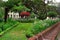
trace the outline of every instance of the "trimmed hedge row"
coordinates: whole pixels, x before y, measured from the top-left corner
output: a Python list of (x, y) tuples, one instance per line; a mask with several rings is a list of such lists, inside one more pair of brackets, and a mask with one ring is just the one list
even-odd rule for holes
[(18, 25), (18, 21), (16, 24), (8, 28), (0, 33), (0, 37), (1, 36), (6, 32), (11, 29), (17, 25)]
[(18, 22), (16, 21), (11, 20), (13, 19), (8, 19), (8, 20), (5, 24), (4, 22), (0, 23), (0, 33), (8, 28), (9, 28), (16, 24)]
[(32, 19), (23, 18), (16, 20), (23, 23), (33, 23), (34, 21), (34, 19)]

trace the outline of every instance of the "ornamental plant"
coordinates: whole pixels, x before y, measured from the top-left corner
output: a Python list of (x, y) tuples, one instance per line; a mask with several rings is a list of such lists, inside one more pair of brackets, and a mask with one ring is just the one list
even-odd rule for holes
[(30, 16), (30, 13), (28, 12), (21, 12), (20, 15), (22, 17), (26, 16)]

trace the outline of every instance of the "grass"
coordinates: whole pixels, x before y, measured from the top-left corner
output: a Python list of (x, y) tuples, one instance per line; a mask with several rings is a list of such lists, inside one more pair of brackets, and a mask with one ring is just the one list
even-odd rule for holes
[(27, 40), (27, 39), (24, 32), (29, 29), (30, 26), (31, 28), (32, 24), (33, 23), (19, 23), (19, 25), (8, 32), (1, 37), (0, 36), (0, 40)]
[[(2, 37), (0, 37), (0, 40), (27, 40), (27, 36), (30, 36), (30, 37), (40, 32), (40, 31), (42, 31), (46, 29), (46, 25), (48, 29), (48, 26), (51, 26), (51, 23), (52, 25), (58, 21), (55, 22), (55, 21), (52, 21), (51, 20), (49, 21), (49, 20), (42, 21), (41, 19), (40, 21), (35, 21), (34, 23), (19, 23), (19, 25), (14, 28), (3, 35)], [(47, 26), (47, 24), (50, 24)], [(44, 24), (46, 24), (44, 25)], [(33, 29), (35, 29), (33, 30)], [(26, 36), (26, 35), (28, 35)], [(35, 33), (36, 32), (36, 33)]]

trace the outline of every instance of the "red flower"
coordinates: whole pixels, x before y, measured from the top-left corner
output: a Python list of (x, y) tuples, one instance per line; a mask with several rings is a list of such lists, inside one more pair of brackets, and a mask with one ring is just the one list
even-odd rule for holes
[(21, 11), (20, 16), (24, 17), (25, 16), (30, 16), (30, 13), (28, 12), (22, 12)]

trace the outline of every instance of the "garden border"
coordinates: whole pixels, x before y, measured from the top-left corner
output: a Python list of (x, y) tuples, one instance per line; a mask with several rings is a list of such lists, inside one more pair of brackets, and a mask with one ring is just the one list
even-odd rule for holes
[[(54, 27), (55, 29), (57, 25), (60, 24), (60, 22), (57, 23), (48, 28), (44, 31), (43, 31), (40, 33), (28, 39), (29, 40), (42, 40), (42, 35), (46, 35), (44, 34), (47, 33), (49, 31), (53, 30)], [(51, 39), (54, 40), (55, 40), (56, 36), (59, 32), (59, 30), (57, 34), (56, 32), (56, 35)]]
[(19, 24), (18, 21), (16, 24), (11, 27), (8, 28), (0, 33), (0, 37), (8, 31)]

